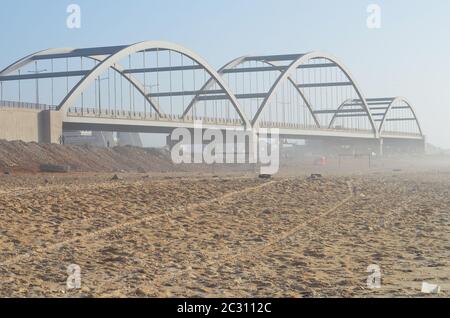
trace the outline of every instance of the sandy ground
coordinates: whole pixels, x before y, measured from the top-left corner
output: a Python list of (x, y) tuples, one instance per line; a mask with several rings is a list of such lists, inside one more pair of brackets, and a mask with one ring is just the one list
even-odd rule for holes
[[(309, 180), (300, 174), (282, 173), (272, 180), (264, 181), (252, 175), (202, 176), (123, 174), (121, 180), (111, 181), (111, 174), (88, 174), (17, 176), (0, 176), (0, 297), (316, 297), (422, 297), (421, 288), (422, 282), (439, 284), (443, 288), (439, 296), (450, 297), (450, 168), (423, 172), (379, 172), (375, 169), (371, 174), (325, 175), (321, 180)], [(71, 263), (81, 267), (81, 290), (67, 290), (67, 268)], [(367, 288), (367, 269), (372, 263), (381, 267), (382, 287), (375, 290)]]

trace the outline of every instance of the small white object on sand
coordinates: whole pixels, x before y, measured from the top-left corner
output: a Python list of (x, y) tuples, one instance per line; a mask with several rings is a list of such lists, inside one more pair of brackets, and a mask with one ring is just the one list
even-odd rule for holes
[(431, 284), (424, 282), (422, 284), (422, 293), (431, 294), (439, 294), (441, 289), (439, 285)]

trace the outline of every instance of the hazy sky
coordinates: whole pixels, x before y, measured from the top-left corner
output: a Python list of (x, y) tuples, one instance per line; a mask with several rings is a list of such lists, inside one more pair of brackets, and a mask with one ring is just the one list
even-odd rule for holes
[[(162, 40), (176, 42), (197, 52), (217, 68), (232, 58), (248, 54), (259, 54), (299, 53), (316, 50), (324, 50), (334, 54), (349, 67), (367, 97), (392, 96), (401, 95), (406, 97), (414, 104), (430, 143), (450, 149), (450, 0), (388, 0), (384, 1), (346, 0), (238, 0), (63, 0), (1, 0), (0, 9), (0, 69), (18, 58), (38, 50), (53, 47), (84, 47), (126, 44), (147, 40)], [(81, 29), (67, 29), (66, 24), (66, 7), (72, 3), (81, 5), (82, 21)], [(381, 6), (381, 29), (368, 29), (366, 22), (368, 5), (373, 3)]]

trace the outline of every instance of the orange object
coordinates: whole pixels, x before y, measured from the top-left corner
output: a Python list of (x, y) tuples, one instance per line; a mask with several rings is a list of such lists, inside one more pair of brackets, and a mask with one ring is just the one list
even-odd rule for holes
[(321, 157), (315, 160), (315, 165), (324, 166), (327, 164), (327, 158), (325, 157)]

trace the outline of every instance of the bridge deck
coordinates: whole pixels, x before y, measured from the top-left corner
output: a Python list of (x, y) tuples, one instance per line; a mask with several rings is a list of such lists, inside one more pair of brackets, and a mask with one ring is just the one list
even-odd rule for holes
[[(187, 115), (184, 119), (180, 116), (158, 116), (137, 112), (133, 113), (125, 112), (112, 114), (111, 112), (106, 112), (102, 114), (94, 113), (87, 113), (69, 112), (63, 120), (64, 129), (77, 130), (128, 131), (146, 133), (168, 133), (177, 128), (184, 128), (191, 129), (198, 128), (198, 121), (200, 121), (203, 129), (238, 130), (244, 130), (241, 120), (236, 119), (214, 118), (203, 118), (199, 117), (195, 118)], [(300, 138), (326, 137), (343, 138), (368, 139), (376, 139), (372, 131), (368, 130), (346, 129), (335, 129), (319, 128), (311, 126), (306, 126), (298, 124), (286, 124), (275, 122), (262, 122), (259, 129), (278, 129), (280, 137)], [(422, 140), (422, 136), (414, 134), (386, 133), (381, 136), (385, 138), (405, 139)]]

